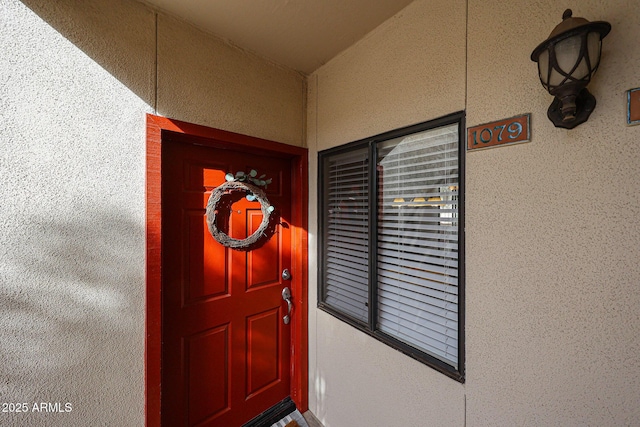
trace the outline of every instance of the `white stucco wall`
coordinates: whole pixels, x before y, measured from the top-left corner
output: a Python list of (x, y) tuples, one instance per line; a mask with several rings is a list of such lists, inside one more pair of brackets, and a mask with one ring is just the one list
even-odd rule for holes
[[(605, 40), (603, 64), (590, 88), (599, 102), (590, 120), (572, 131), (556, 130), (545, 117), (550, 98), (540, 86), (529, 54), (559, 21), (564, 7), (547, 0), (508, 3), (477, 0), (418, 0), (308, 78), (307, 111), (302, 77), (229, 46), (192, 27), (131, 0), (0, 0), (0, 401), (71, 403), (73, 411), (65, 414), (0, 414), (0, 425), (30, 426), (143, 425), (144, 413), (144, 114), (150, 112), (296, 145), (310, 147), (310, 407), (328, 427), (356, 426), (635, 425), (640, 417), (639, 292), (640, 199), (637, 195), (640, 128), (624, 125), (624, 91), (640, 85), (639, 12), (634, 2), (585, 0), (573, 6), (576, 16), (609, 21), (614, 28)], [(467, 110), (467, 126), (532, 112), (532, 142), (467, 154), (467, 223), (466, 384), (454, 381), (316, 310), (316, 151), (457, 111)]]
[[(525, 113), (532, 113), (532, 142), (466, 154), (466, 383), (461, 385), (372, 339), (314, 307), (317, 289), (317, 264), (311, 255), (310, 288), (310, 407), (328, 427), (405, 425), (409, 426), (570, 425), (616, 426), (636, 425), (640, 415), (637, 399), (640, 394), (640, 294), (636, 288), (640, 280), (640, 198), (635, 194), (640, 185), (640, 126), (625, 126), (625, 90), (640, 86), (639, 19), (638, 6), (623, 0), (608, 2), (584, 1), (572, 6), (575, 16), (611, 22), (613, 29), (604, 42), (603, 63), (590, 89), (599, 102), (589, 121), (572, 131), (555, 129), (545, 116), (552, 99), (538, 82), (536, 65), (529, 59), (530, 53), (560, 21), (565, 6), (549, 1), (508, 2), (419, 0), (309, 77), (308, 142), (311, 152), (312, 195), (316, 185), (316, 151), (465, 109), (468, 127)], [(310, 201), (311, 249), (315, 254), (317, 198)]]
[(184, 25), (181, 21), (159, 14), (158, 22), (158, 114), (173, 118), (294, 145), (302, 146), (304, 142), (304, 118), (305, 112), (303, 101), (306, 94), (305, 81), (300, 74), (274, 65), (211, 37), (196, 28)]
[[(622, 0), (603, 2), (595, 0), (564, 4), (550, 1), (509, 3), (474, 0), (469, 2), (468, 74), (467, 119), (470, 126), (531, 111), (532, 115), (532, 142), (467, 154), (467, 425), (554, 425), (629, 426), (638, 424), (640, 387), (640, 265), (640, 198), (636, 192), (640, 185), (640, 126), (625, 126), (625, 90), (640, 86), (640, 13), (636, 3)], [(612, 31), (603, 41), (602, 64), (589, 88), (598, 103), (588, 122), (570, 131), (555, 128), (545, 115), (552, 100), (537, 80), (536, 65), (528, 59), (531, 52), (559, 22), (565, 7), (573, 7), (574, 16), (611, 22)]]
[[(0, 424), (12, 426), (65, 425), (139, 425), (143, 420), (144, 278), (144, 113), (152, 111), (143, 98), (152, 97), (154, 17), (148, 10), (130, 5), (108, 12), (124, 51), (119, 51), (94, 38), (90, 40), (73, 15), (67, 17), (67, 30), (82, 39), (86, 54), (18, 0), (1, 0), (0, 5), (0, 145), (0, 169), (2, 176), (0, 187), (0, 395), (3, 402), (27, 403), (30, 412), (36, 402), (71, 403), (71, 413), (1, 413)], [(113, 54), (113, 62), (128, 63), (142, 79), (135, 93), (91, 58), (91, 54), (102, 59)], [(96, 25), (105, 37), (113, 35), (105, 26)], [(95, 10), (86, 12), (86, 18), (98, 18)]]
[[(0, 0), (0, 402), (28, 403), (29, 413), (0, 413), (0, 426), (139, 426), (144, 424), (145, 188), (145, 113), (158, 114), (296, 145), (304, 145), (304, 79), (296, 73), (282, 69), (230, 46), (174, 19), (160, 15), (134, 0)], [(71, 404), (71, 413), (33, 413), (33, 404), (43, 402)]]
[[(365, 38), (309, 77), (308, 144), (311, 153), (310, 187), (313, 195), (317, 186), (317, 151), (465, 109), (465, 1), (415, 1)], [(310, 374), (310, 408), (327, 427), (356, 426), (462, 426), (464, 422), (465, 395), (463, 385), (377, 341), (315, 308), (317, 301), (317, 266), (316, 262), (317, 232), (317, 199), (313, 196), (310, 205)]]

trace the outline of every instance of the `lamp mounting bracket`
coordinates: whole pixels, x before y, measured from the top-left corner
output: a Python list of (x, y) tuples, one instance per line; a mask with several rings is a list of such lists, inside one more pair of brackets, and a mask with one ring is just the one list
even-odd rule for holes
[(572, 129), (581, 124), (587, 121), (590, 115), (596, 107), (596, 98), (584, 87), (577, 95), (575, 100), (576, 110), (576, 114), (574, 119), (569, 121), (563, 121), (562, 108), (562, 100), (555, 96), (553, 103), (548, 107), (547, 115), (550, 121), (552, 121), (556, 128)]

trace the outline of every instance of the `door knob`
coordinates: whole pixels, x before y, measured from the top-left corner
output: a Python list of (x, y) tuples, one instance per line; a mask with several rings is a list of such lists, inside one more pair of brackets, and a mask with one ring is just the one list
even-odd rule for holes
[(288, 309), (287, 313), (283, 318), (284, 325), (285, 324), (289, 324), (290, 320), (290, 315), (292, 310), (291, 293), (289, 288), (285, 287), (282, 292), (282, 297), (287, 303), (287, 309)]

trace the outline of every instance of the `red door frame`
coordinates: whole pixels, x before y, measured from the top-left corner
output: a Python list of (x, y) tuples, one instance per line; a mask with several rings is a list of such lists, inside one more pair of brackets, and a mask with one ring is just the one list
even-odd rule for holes
[(161, 366), (161, 284), (162, 276), (161, 253), (161, 226), (162, 222), (161, 207), (161, 150), (163, 133), (170, 132), (186, 134), (198, 138), (200, 144), (223, 148), (245, 149), (254, 152), (266, 152), (291, 158), (294, 170), (292, 176), (292, 194), (297, 195), (292, 202), (291, 230), (292, 234), (292, 292), (297, 314), (292, 319), (291, 328), (292, 349), (291, 362), (291, 397), (301, 412), (308, 410), (308, 307), (307, 303), (308, 285), (307, 271), (308, 261), (308, 238), (307, 234), (308, 214), (308, 153), (307, 149), (170, 119), (158, 116), (147, 114), (146, 155), (146, 326), (145, 349), (145, 425), (149, 427), (160, 426)]

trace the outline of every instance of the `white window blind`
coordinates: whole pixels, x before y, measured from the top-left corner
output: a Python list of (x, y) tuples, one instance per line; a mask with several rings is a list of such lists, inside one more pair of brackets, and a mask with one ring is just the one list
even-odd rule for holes
[(378, 326), (380, 331), (440, 359), (457, 368), (458, 360), (458, 193), (459, 186), (458, 157), (458, 124), (453, 124), (380, 143), (378, 147), (378, 219), (377, 242)]
[(319, 153), (319, 227), (319, 307), (367, 334), (425, 363), (459, 381), (464, 381), (464, 175), (461, 141), (464, 127), (464, 113), (460, 112), (428, 122), (389, 132)]
[(324, 164), (324, 196), (325, 216), (323, 226), (324, 234), (324, 282), (324, 301), (331, 306), (361, 322), (368, 322), (369, 240), (368, 153), (366, 148), (333, 156)]

